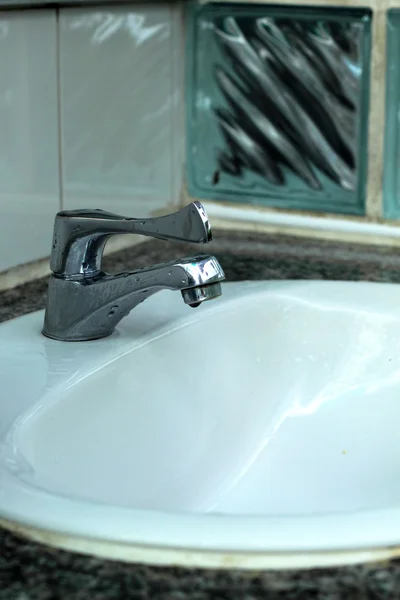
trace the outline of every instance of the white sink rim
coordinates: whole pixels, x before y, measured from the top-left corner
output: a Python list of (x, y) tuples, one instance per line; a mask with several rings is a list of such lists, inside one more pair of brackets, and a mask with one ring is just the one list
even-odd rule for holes
[[(178, 560), (180, 564), (207, 566), (241, 566), (253, 569), (255, 565), (273, 566), (335, 564), (395, 555), (400, 541), (400, 505), (382, 509), (313, 516), (269, 517), (171, 513), (130, 509), (62, 497), (28, 485), (0, 466), (0, 517), (4, 522), (18, 523), (21, 530), (41, 532), (52, 532), (53, 544), (70, 547), (73, 539), (76, 547), (85, 539), (93, 551), (90, 539), (98, 548), (101, 543), (113, 548), (112, 555), (118, 554), (115, 548), (130, 548), (141, 549), (143, 557), (149, 550), (151, 557), (148, 562), (159, 562)], [(56, 344), (68, 354), (73, 346), (43, 338), (40, 329), (43, 319), (43, 310), (0, 325), (0, 342), (12, 335), (17, 344), (28, 343), (32, 349), (47, 344)], [(400, 305), (400, 286), (391, 284), (324, 282), (308, 282), (315, 286), (339, 285), (345, 287), (363, 286), (365, 291), (383, 289), (389, 309)], [(273, 293), (289, 281), (224, 284), (241, 294), (244, 289), (256, 289), (258, 285), (267, 286)], [(127, 351), (131, 351), (132, 341), (127, 337), (122, 340)], [(193, 319), (203, 318), (197, 310), (186, 317)], [(102, 340), (104, 349), (113, 341)], [(295, 287), (306, 282), (291, 282)], [(170, 318), (173, 325), (176, 315)], [(119, 352), (124, 353), (122, 345)]]

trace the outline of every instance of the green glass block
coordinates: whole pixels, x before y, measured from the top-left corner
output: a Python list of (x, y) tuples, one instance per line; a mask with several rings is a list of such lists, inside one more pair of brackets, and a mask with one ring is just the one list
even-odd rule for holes
[(386, 97), (386, 114), (384, 160), (383, 196), (384, 216), (391, 219), (400, 219), (400, 180), (399, 176), (400, 162), (400, 9), (391, 9), (387, 15), (387, 26)]
[(269, 4), (205, 3), (194, 2), (189, 5), (187, 17), (187, 176), (189, 192), (198, 198), (243, 202), (286, 208), (364, 215), (366, 188), (370, 57), (372, 12), (368, 9), (352, 8), (281, 7)]

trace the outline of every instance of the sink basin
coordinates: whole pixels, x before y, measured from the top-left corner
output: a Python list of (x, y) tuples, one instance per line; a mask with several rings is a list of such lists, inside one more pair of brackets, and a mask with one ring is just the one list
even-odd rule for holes
[(0, 325), (0, 516), (6, 525), (56, 545), (145, 562), (189, 564), (199, 566), (312, 566), (382, 558), (396, 553), (400, 538), (400, 453), (398, 446), (400, 407), (400, 286), (388, 284), (311, 281), (225, 283), (222, 297), (195, 310), (185, 306), (179, 294), (166, 291), (149, 298), (122, 321), (113, 337), (79, 344), (58, 342), (41, 336), (42, 311)]

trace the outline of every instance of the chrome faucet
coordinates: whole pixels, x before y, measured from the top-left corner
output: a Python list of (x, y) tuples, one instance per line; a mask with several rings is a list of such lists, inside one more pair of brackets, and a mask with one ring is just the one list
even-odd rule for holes
[(134, 271), (112, 275), (102, 272), (102, 258), (105, 245), (110, 236), (124, 233), (139, 234), (160, 239), (207, 243), (212, 239), (211, 229), (207, 214), (200, 202), (194, 202), (175, 213), (157, 218), (136, 219), (123, 217), (101, 210), (72, 210), (59, 212), (55, 219), (50, 266), (52, 273), (49, 282), (43, 332), (44, 336), (63, 341), (85, 341), (104, 337), (112, 334), (117, 323), (143, 300), (163, 289), (180, 290), (185, 303), (195, 308), (204, 301), (218, 297), (221, 293), (221, 283), (225, 278), (223, 270), (215, 257), (208, 255), (202, 255), (161, 264)]

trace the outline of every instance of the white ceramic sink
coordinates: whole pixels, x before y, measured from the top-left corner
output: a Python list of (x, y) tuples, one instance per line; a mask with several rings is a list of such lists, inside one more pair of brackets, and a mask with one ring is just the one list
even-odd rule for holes
[(208, 566), (279, 566), (323, 564), (382, 557), (400, 542), (400, 285), (366, 283), (284, 281), (223, 284), (223, 296), (194, 310), (186, 306), (177, 292), (160, 292), (135, 309), (110, 338), (92, 342), (64, 343), (41, 336), (42, 311), (0, 325), (0, 517), (30, 534), (55, 544), (135, 560)]

